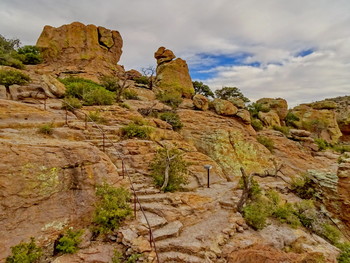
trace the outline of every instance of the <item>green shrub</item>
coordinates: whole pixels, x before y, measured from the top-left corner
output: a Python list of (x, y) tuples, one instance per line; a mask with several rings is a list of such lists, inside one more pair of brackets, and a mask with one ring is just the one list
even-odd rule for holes
[(130, 106), (126, 103), (118, 103), (119, 106), (127, 109), (130, 109)]
[(6, 263), (31, 263), (38, 262), (38, 261), (42, 255), (42, 251), (35, 243), (35, 239), (31, 237), (31, 241), (28, 243), (21, 243), (11, 248), (12, 255), (7, 257), (6, 259)]
[(66, 231), (66, 232), (58, 241), (58, 243), (56, 247), (54, 248), (58, 251), (64, 253), (70, 253), (70, 254), (74, 253), (79, 249), (78, 246), (82, 241), (81, 237), (84, 231), (82, 230), (74, 231), (70, 229)]
[(136, 116), (131, 119), (134, 124), (142, 126), (145, 125), (149, 125), (148, 119), (147, 121), (145, 118), (137, 116)]
[(96, 123), (102, 124), (106, 124), (108, 121), (104, 118), (102, 117), (98, 111), (91, 111), (93, 112), (89, 112), (87, 116), (87, 121), (92, 121)]
[(292, 180), (291, 186), (291, 190), (298, 196), (303, 199), (311, 199), (315, 197), (316, 193), (316, 191), (313, 184), (311, 179), (309, 175), (305, 174), (300, 177), (297, 177)]
[(175, 131), (176, 131), (180, 130), (183, 126), (183, 125), (178, 114), (174, 112), (162, 112), (164, 113), (160, 113), (159, 118), (164, 121), (165, 121), (170, 124)]
[(130, 200), (130, 195), (128, 191), (121, 187), (115, 188), (105, 183), (97, 187), (96, 194), (99, 200), (97, 203), (95, 212), (92, 220), (94, 224), (93, 231), (96, 234), (106, 234), (118, 229), (121, 223), (131, 214), (131, 210), (129, 202)]
[(53, 123), (49, 123), (51, 124), (45, 124), (41, 125), (38, 129), (38, 132), (45, 135), (52, 135), (53, 131)]
[(59, 80), (66, 86), (66, 97), (74, 97), (82, 100), (84, 105), (112, 105), (115, 101), (115, 93), (107, 90), (103, 87), (96, 83), (90, 80), (80, 78), (71, 77), (62, 79)]
[(250, 103), (252, 104), (248, 105), (248, 110), (250, 113), (252, 118), (258, 118), (258, 115), (260, 111), (263, 112), (269, 112), (270, 109), (267, 106), (260, 103)]
[(322, 227), (322, 233), (321, 231), (322, 236), (326, 238), (330, 243), (334, 245), (339, 243), (339, 240), (341, 236), (341, 233), (338, 228), (332, 225), (328, 224), (323, 224)]
[(287, 136), (288, 134), (289, 136), (290, 128), (286, 126), (279, 126), (275, 125), (274, 124), (273, 129), (282, 133)]
[(314, 140), (315, 142), (318, 146), (319, 150), (325, 150), (329, 148), (331, 148), (331, 144), (328, 143), (328, 142), (321, 138), (317, 138)]
[[(167, 165), (169, 165), (169, 180), (168, 184), (164, 190), (164, 191), (168, 191), (172, 192), (181, 189), (182, 184), (187, 184), (188, 182), (187, 173), (188, 175), (188, 167), (189, 163), (188, 163), (183, 159), (181, 151), (175, 148), (171, 149), (165, 149), (163, 148), (158, 151), (150, 165), (151, 171), (151, 175), (154, 179), (155, 184), (160, 187), (163, 185), (165, 172)], [(169, 161), (168, 162), (169, 158), (174, 158)]]
[(15, 84), (20, 85), (21, 85), (25, 84), (30, 81), (30, 77), (27, 75), (19, 71), (15, 70), (0, 70), (0, 85), (4, 85), (6, 88), (10, 88), (8, 87)]
[(125, 138), (132, 138), (149, 139), (151, 134), (153, 130), (152, 127), (141, 125), (136, 124), (132, 122), (125, 126), (120, 129), (122, 137)]
[(181, 94), (173, 92), (159, 92), (156, 96), (157, 99), (162, 102), (172, 107), (173, 108), (177, 108), (182, 102)]
[(337, 144), (333, 146), (333, 150), (342, 154), (346, 152), (350, 152), (350, 146), (348, 145), (341, 145)]
[(304, 227), (312, 229), (313, 224), (317, 217), (317, 213), (316, 209), (312, 200), (303, 200), (294, 204), (296, 215), (299, 219), (300, 222)]
[(127, 89), (125, 91), (124, 89), (123, 96), (124, 98), (128, 100), (138, 100), (139, 98), (137, 92), (133, 90)]
[(274, 143), (273, 140), (267, 137), (263, 136), (258, 136), (257, 139), (258, 142), (263, 145), (271, 152), (273, 152), (274, 147)]
[(295, 214), (296, 212), (294, 208), (293, 204), (289, 203), (285, 203), (276, 207), (273, 212), (272, 215), (282, 223), (286, 223), (290, 225), (294, 228), (300, 225), (300, 223), (299, 219)]
[(9, 55), (5, 54), (7, 55), (0, 55), (0, 65), (2, 65), (12, 67), (18, 69), (24, 69), (25, 67), (21, 60), (17, 58), (14, 56)]
[(150, 83), (149, 77), (145, 76), (140, 76), (142, 77), (135, 78), (134, 81), (138, 84), (149, 85)]
[[(253, 178), (251, 180), (251, 186), (249, 194), (252, 199), (256, 199), (260, 197), (262, 192), (262, 190), (258, 182)], [(243, 178), (241, 177), (239, 181), (238, 186), (241, 189), (243, 189), (244, 185), (243, 184)]]
[(21, 58), (21, 59), (24, 64), (28, 64), (33, 65), (41, 63), (43, 59), (40, 53), (40, 50), (35, 46), (25, 45), (27, 46), (22, 47), (18, 49), (18, 54), (22, 55)]
[(246, 97), (243, 94), (238, 87), (223, 87), (223, 88), (216, 90), (215, 93), (216, 97), (221, 99), (228, 100), (231, 98), (239, 98), (243, 100), (245, 102), (250, 102), (250, 100)]
[(291, 127), (295, 127), (295, 125), (296, 127), (295, 122), (300, 120), (299, 117), (296, 116), (296, 115), (289, 111), (286, 116), (285, 121), (286, 125)]
[(263, 129), (263, 125), (261, 121), (259, 119), (253, 118), (251, 122), (251, 124), (255, 131), (261, 131)]
[(18, 39), (7, 39), (3, 36), (0, 33), (0, 65), (10, 66), (15, 68), (22, 69), (25, 67), (20, 59), (21, 57), (22, 56), (17, 53), (16, 48), (18, 48), (20, 44), (20, 40)]
[(112, 258), (112, 263), (122, 263), (123, 257), (122, 253), (117, 250), (115, 250)]
[(66, 109), (73, 112), (74, 110), (82, 108), (82, 104), (80, 100), (77, 98), (71, 97), (67, 97), (63, 99), (62, 104), (62, 109)]
[(250, 225), (253, 229), (258, 230), (262, 229), (266, 226), (266, 222), (267, 218), (271, 215), (271, 205), (268, 201), (263, 199), (264, 198), (260, 198), (250, 203), (243, 208), (243, 215), (248, 225)]
[(337, 259), (338, 263), (350, 263), (350, 243), (346, 242), (338, 245), (337, 246), (341, 251)]

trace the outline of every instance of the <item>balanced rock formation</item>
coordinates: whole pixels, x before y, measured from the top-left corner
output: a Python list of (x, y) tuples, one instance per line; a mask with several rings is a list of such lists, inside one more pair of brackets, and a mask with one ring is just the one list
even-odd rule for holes
[(264, 105), (262, 106), (267, 109), (276, 113), (280, 119), (280, 121), (283, 121), (287, 115), (288, 111), (288, 105), (286, 100), (281, 98), (275, 98), (277, 99), (269, 98), (264, 98), (257, 100), (256, 103)]
[(220, 99), (214, 99), (214, 101), (212, 103), (214, 107), (216, 113), (220, 115), (228, 116), (232, 116), (236, 114), (238, 110), (236, 106), (235, 106), (230, 102), (226, 100)]
[(55, 70), (68, 71), (92, 71), (109, 72), (116, 69), (121, 70), (121, 67), (116, 66), (122, 53), (122, 47), (123, 43), (122, 38), (118, 31), (107, 29), (101, 26), (87, 25), (77, 22), (74, 23), (56, 28), (51, 26), (45, 26), (36, 44), (41, 50), (46, 64), (52, 65)]
[(175, 95), (181, 95), (181, 97), (191, 98), (194, 93), (194, 90), (188, 67), (186, 61), (179, 58), (174, 60), (175, 56), (173, 52), (169, 50), (164, 47), (160, 47), (155, 53), (155, 57), (157, 60), (156, 80), (155, 83), (159, 91), (168, 92)]

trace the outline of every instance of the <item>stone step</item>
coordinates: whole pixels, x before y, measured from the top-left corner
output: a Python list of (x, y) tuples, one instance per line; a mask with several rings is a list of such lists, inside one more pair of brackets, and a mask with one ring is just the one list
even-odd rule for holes
[(183, 228), (183, 224), (179, 221), (175, 221), (170, 223), (169, 223), (163, 227), (154, 231), (153, 232), (153, 236), (155, 241), (157, 241), (173, 237), (177, 237), (180, 233), (181, 229)]
[[(143, 210), (152, 213), (157, 214), (157, 215), (162, 217), (165, 216), (165, 211), (169, 211), (169, 205), (165, 205), (161, 203), (143, 203), (142, 206)], [(137, 209), (139, 209), (140, 211), (139, 205), (137, 205)]]
[(157, 194), (161, 193), (159, 189), (154, 188), (150, 188), (148, 185), (146, 188), (138, 189), (135, 188), (136, 192), (138, 196), (145, 195), (150, 195)]
[(196, 263), (205, 263), (206, 261), (202, 258), (200, 258), (196, 256), (183, 253), (179, 252), (171, 251), (172, 252), (159, 253), (159, 257), (161, 262), (165, 262), (169, 263), (173, 262), (177, 262)]
[[(166, 219), (165, 218), (149, 212), (145, 212), (145, 214), (150, 225), (153, 232), (154, 231), (164, 226), (168, 223)], [(148, 225), (144, 216), (141, 212), (138, 212), (137, 215), (137, 220), (139, 223), (138, 227), (139, 235), (145, 235), (149, 233), (149, 230)]]
[(139, 201), (142, 203), (146, 203), (161, 202), (168, 202), (169, 200), (169, 196), (168, 198), (167, 194), (159, 193), (158, 194), (144, 195), (142, 195), (138, 196)]
[(175, 238), (162, 240), (157, 242), (157, 250), (160, 252), (168, 252), (175, 251), (188, 254), (193, 255), (204, 258), (204, 252), (206, 248), (204, 244), (198, 240), (193, 241), (189, 241), (188, 239), (184, 240), (181, 236), (177, 238)]
[(224, 209), (235, 210), (237, 209), (237, 204), (231, 200), (223, 200), (219, 201), (220, 206)]

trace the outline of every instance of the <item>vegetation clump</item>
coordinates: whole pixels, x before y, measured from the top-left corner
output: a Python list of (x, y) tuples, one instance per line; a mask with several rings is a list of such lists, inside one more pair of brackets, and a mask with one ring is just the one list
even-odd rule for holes
[(151, 170), (151, 174), (154, 179), (156, 185), (160, 187), (162, 191), (167, 191), (172, 192), (181, 189), (181, 186), (188, 183), (188, 179), (187, 177), (188, 171), (188, 167), (189, 163), (184, 160), (181, 151), (175, 148), (169, 149), (165, 148), (161, 148), (157, 153), (155, 157), (150, 166)]
[(156, 98), (160, 101), (167, 105), (171, 106), (173, 108), (177, 108), (182, 102), (183, 101), (180, 94), (176, 93), (168, 92), (158, 92), (160, 93), (156, 94)]
[(259, 131), (263, 130), (263, 125), (261, 121), (259, 119), (253, 118), (251, 122), (251, 124), (255, 131)]
[(153, 130), (152, 127), (146, 125), (137, 121), (134, 121), (125, 126), (120, 129), (122, 137), (128, 139), (128, 138), (132, 138), (149, 139), (151, 134)]
[(72, 97), (65, 97), (62, 102), (62, 109), (65, 109), (69, 111), (74, 112), (74, 110), (82, 108), (82, 104), (80, 100), (78, 98)]
[(17, 84), (17, 85), (21, 85), (25, 84), (30, 81), (30, 77), (27, 75), (17, 70), (6, 70), (2, 69), (1, 71), (0, 69), (0, 85), (4, 85), (7, 89), (12, 85)]
[(274, 124), (273, 129), (282, 133), (287, 136), (288, 134), (289, 136), (290, 128), (286, 126), (279, 126), (275, 125)]
[(258, 142), (263, 145), (271, 152), (273, 152), (274, 148), (274, 144), (273, 140), (267, 137), (263, 136), (258, 136), (257, 139)]
[(287, 126), (292, 127), (296, 127), (295, 122), (300, 120), (300, 118), (294, 114), (290, 111), (289, 111), (286, 116), (285, 118), (285, 122)]
[(50, 124), (45, 124), (41, 125), (38, 129), (38, 132), (45, 135), (52, 135), (53, 133), (54, 126), (53, 123), (48, 123)]
[(106, 124), (107, 122), (107, 120), (101, 116), (100, 112), (96, 111), (92, 111), (88, 113), (87, 117), (87, 121), (92, 121), (96, 123), (102, 124)]
[(93, 231), (95, 235), (102, 234), (107, 234), (113, 231), (118, 229), (121, 223), (131, 214), (131, 210), (129, 202), (130, 200), (130, 195), (128, 191), (122, 187), (115, 188), (105, 183), (97, 187), (96, 194), (99, 200), (96, 205), (96, 209), (93, 218)]
[(178, 114), (174, 112), (162, 112), (164, 113), (160, 113), (159, 116), (160, 119), (167, 122), (168, 123), (172, 126), (173, 130), (177, 131), (181, 129), (183, 126), (183, 125)]
[(193, 81), (192, 83), (195, 91), (195, 94), (200, 94), (208, 98), (210, 97), (213, 98), (216, 96), (214, 94), (211, 90), (208, 85), (206, 85), (202, 82), (197, 81)]
[(39, 260), (42, 255), (42, 249), (37, 246), (35, 242), (35, 240), (32, 236), (30, 243), (21, 243), (11, 248), (12, 255), (8, 256), (6, 259), (6, 263), (32, 263), (39, 262)]
[(137, 92), (133, 90), (127, 89), (123, 92), (123, 97), (128, 100), (139, 100), (139, 98)]
[(69, 253), (71, 254), (76, 252), (79, 248), (78, 246), (82, 241), (81, 237), (84, 231), (82, 230), (75, 231), (71, 229), (68, 229), (64, 235), (59, 239), (57, 244), (55, 248), (58, 252), (65, 253)]
[(219, 89), (215, 91), (215, 93), (216, 97), (222, 99), (227, 100), (231, 98), (239, 98), (243, 100), (245, 102), (249, 102), (250, 100), (246, 97), (243, 94), (237, 87), (224, 87), (221, 89)]
[(291, 184), (291, 190), (298, 196), (303, 199), (310, 199), (314, 198), (317, 193), (315, 186), (312, 180), (311, 179), (310, 175), (306, 174), (303, 174), (302, 176), (294, 178)]
[(95, 82), (86, 79), (73, 77), (63, 79), (59, 80), (66, 86), (66, 97), (74, 97), (82, 100), (83, 104), (88, 106), (95, 105), (110, 105), (114, 103), (116, 97), (115, 93), (111, 92)]

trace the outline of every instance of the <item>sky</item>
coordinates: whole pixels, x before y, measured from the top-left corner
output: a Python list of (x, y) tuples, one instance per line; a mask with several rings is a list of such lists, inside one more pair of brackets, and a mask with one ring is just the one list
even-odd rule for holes
[(171, 49), (176, 56), (186, 60), (193, 80), (201, 81), (214, 90), (227, 86), (239, 88), (245, 96), (253, 101), (265, 97), (275, 98), (281, 97), (286, 99), (290, 107), (300, 104), (338, 96), (350, 95), (350, 0), (187, 0), (4, 0), (0, 0), (0, 33), (7, 38), (19, 38), (23, 44), (35, 44), (44, 26), (49, 25), (57, 27), (77, 21), (87, 24), (94, 24), (121, 32), (124, 43), (122, 57), (119, 63), (127, 69), (139, 69), (150, 66), (156, 66), (154, 52), (161, 46)]

